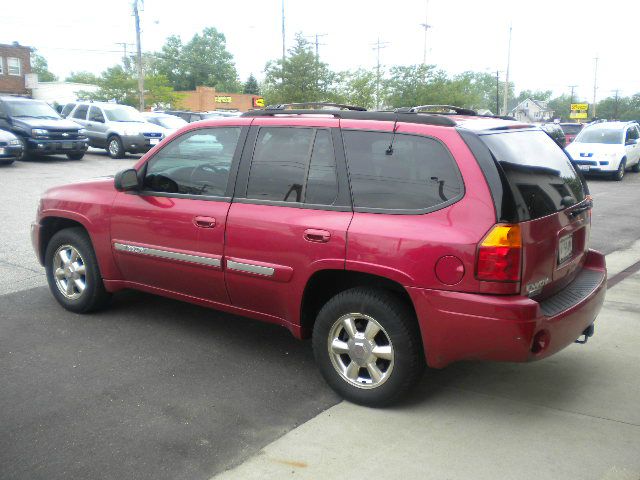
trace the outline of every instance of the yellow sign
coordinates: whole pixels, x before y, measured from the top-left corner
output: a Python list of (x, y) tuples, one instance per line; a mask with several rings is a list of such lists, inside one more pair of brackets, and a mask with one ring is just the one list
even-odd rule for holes
[(215, 102), (218, 103), (232, 103), (232, 97), (228, 96), (215, 96)]
[(253, 97), (253, 107), (263, 108), (265, 106), (264, 99), (263, 97)]
[(571, 104), (570, 110), (573, 111), (587, 111), (588, 109), (588, 104), (586, 103), (581, 103), (577, 104)]
[(570, 118), (573, 119), (586, 119), (588, 118), (588, 114), (586, 111), (578, 112), (573, 112), (573, 110), (570, 114)]

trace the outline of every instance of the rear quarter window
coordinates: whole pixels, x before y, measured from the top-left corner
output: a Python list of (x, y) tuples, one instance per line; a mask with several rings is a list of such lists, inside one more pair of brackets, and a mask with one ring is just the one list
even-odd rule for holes
[[(461, 175), (453, 158), (441, 142), (432, 138), (403, 134), (396, 134), (394, 139), (392, 132), (344, 131), (343, 135), (349, 171), (354, 207), (363, 211), (373, 211), (405, 213), (420, 213), (436, 209), (459, 199), (464, 191)], [(391, 152), (389, 148), (393, 139)]]
[(553, 214), (565, 208), (580, 202), (586, 197), (583, 183), (566, 154), (541, 130), (522, 130), (487, 134), (479, 136), (491, 152), (503, 172), (512, 191), (518, 216), (522, 220), (530, 220)]

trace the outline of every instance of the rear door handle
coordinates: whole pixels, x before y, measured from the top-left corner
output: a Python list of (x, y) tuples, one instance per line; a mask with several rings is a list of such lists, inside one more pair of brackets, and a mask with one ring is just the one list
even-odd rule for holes
[(325, 230), (313, 229), (306, 229), (303, 236), (306, 241), (318, 243), (325, 243), (329, 241), (331, 237), (331, 233)]
[(206, 216), (197, 216), (195, 217), (194, 218), (194, 223), (197, 227), (202, 228), (211, 228), (215, 227), (216, 223), (216, 222), (215, 218)]

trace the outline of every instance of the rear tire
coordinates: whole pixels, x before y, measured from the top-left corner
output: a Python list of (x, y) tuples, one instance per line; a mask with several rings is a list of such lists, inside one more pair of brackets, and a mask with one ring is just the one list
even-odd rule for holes
[(85, 153), (83, 152), (79, 153), (70, 153), (66, 155), (69, 160), (80, 160), (84, 157)]
[(97, 259), (89, 237), (84, 229), (78, 227), (61, 230), (52, 237), (47, 246), (45, 254), (45, 264), (47, 279), (51, 292), (61, 306), (70, 311), (77, 313), (85, 313), (103, 308), (108, 302), (111, 296), (105, 289), (99, 269)]
[(623, 159), (620, 163), (618, 168), (616, 172), (613, 173), (612, 178), (615, 181), (622, 181), (624, 177), (626, 168), (626, 159)]
[(631, 171), (634, 173), (640, 173), (640, 158), (637, 163), (631, 168)]
[(359, 404), (376, 407), (390, 404), (398, 400), (419, 382), (424, 370), (425, 362), (420, 334), (415, 316), (412, 309), (391, 292), (378, 289), (359, 287), (341, 292), (328, 301), (319, 312), (314, 327), (312, 340), (315, 359), (324, 378), (333, 389), (346, 399)]
[(125, 152), (124, 147), (121, 140), (118, 136), (112, 136), (108, 139), (107, 146), (107, 151), (110, 157), (115, 159), (119, 159), (125, 157)]

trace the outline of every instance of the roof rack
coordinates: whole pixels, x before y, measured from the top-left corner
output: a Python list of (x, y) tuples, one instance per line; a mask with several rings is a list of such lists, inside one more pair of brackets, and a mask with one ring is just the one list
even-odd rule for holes
[(424, 114), (418, 115), (414, 112), (402, 111), (383, 111), (349, 110), (312, 110), (296, 109), (292, 110), (280, 109), (267, 109), (261, 110), (254, 110), (243, 113), (242, 117), (259, 117), (285, 115), (329, 115), (335, 118), (346, 119), (366, 120), (387, 121), (392, 122), (396, 121), (400, 122), (435, 125), (442, 126), (455, 126), (456, 122), (452, 119), (445, 116)]
[[(316, 107), (312, 109), (326, 109), (328, 110), (333, 109), (355, 111), (367, 111), (367, 109), (363, 107), (327, 102), (303, 102), (301, 103), (291, 103), (271, 105), (266, 107), (265, 110), (277, 110), (300, 109), (305, 109), (305, 107)], [(332, 108), (325, 108), (330, 107)]]
[(478, 115), (476, 111), (471, 109), (467, 109), (455, 106), (449, 105), (422, 105), (418, 106), (410, 107), (409, 112), (415, 113), (419, 113), (423, 112), (435, 114), (451, 114), (466, 115), (473, 116)]

